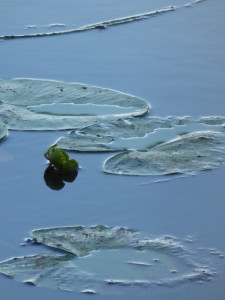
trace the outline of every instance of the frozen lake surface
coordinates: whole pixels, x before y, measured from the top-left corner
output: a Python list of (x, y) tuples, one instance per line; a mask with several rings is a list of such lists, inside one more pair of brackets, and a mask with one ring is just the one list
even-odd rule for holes
[[(225, 3), (221, 0), (205, 0), (188, 7), (182, 7), (188, 2), (183, 0), (137, 1), (123, 1), (111, 0), (106, 4), (103, 0), (63, 1), (9, 1), (1, 3), (0, 20), (0, 36), (14, 35), (67, 30), (101, 22), (163, 9), (174, 6), (175, 10), (142, 20), (95, 30), (56, 36), (5, 40), (0, 41), (0, 79), (25, 78), (34, 78), (78, 82), (117, 90), (148, 100), (152, 107), (151, 116), (225, 116), (225, 62), (224, 19)], [(147, 233), (153, 238), (167, 235), (175, 237), (182, 245), (193, 253), (193, 258), (216, 273), (211, 282), (200, 283), (191, 281), (171, 287), (163, 286), (155, 286), (151, 288), (118, 288), (116, 298), (121, 299), (143, 299), (156, 298), (161, 300), (180, 299), (188, 300), (192, 299), (223, 300), (225, 292), (224, 281), (225, 277), (224, 258), (225, 247), (224, 230), (225, 225), (224, 210), (225, 178), (224, 167), (194, 176), (177, 178), (177, 176), (164, 177), (148, 176), (141, 177), (109, 175), (103, 173), (102, 166), (109, 154), (85, 154), (70, 152), (70, 156), (78, 161), (81, 167), (74, 182), (65, 184), (64, 188), (56, 192), (45, 185), (44, 176), (47, 163), (43, 155), (44, 151), (66, 132), (59, 131), (37, 132), (9, 131), (9, 136), (0, 143), (0, 206), (1, 226), (0, 231), (1, 261), (17, 256), (49, 253), (49, 249), (43, 246), (20, 246), (25, 237), (30, 237), (32, 229), (63, 226), (104, 224), (111, 227), (123, 226)], [(7, 300), (20, 299), (80, 299), (91, 297), (78, 292), (68, 293), (53, 289), (37, 288), (0, 276), (1, 295)], [(112, 294), (98, 294), (99, 299), (115, 299), (112, 289)], [(91, 260), (90, 265), (93, 271), (95, 264)], [(83, 263), (88, 270), (88, 259)], [(108, 261), (107, 253), (102, 262)], [(100, 259), (96, 251), (96, 261)]]

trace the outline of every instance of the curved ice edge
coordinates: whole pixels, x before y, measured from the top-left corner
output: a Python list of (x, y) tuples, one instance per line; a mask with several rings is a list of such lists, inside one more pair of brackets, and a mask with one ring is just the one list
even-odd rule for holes
[(162, 252), (170, 256), (176, 257), (182, 261), (187, 265), (192, 267), (198, 270), (201, 266), (201, 264), (193, 259), (194, 252), (190, 249), (186, 247), (174, 237), (172, 236), (164, 235), (156, 238), (145, 238), (136, 240), (135, 242), (130, 244), (130, 247), (137, 250), (138, 251), (144, 251), (153, 250)]
[(93, 30), (106, 28), (106, 27), (118, 25), (132, 22), (141, 20), (153, 16), (171, 11), (174, 11), (175, 7), (171, 6), (172, 7), (165, 8), (160, 10), (152, 11), (140, 14), (125, 17), (116, 19), (108, 20), (96, 23), (91, 24), (73, 29), (68, 30), (51, 32), (43, 33), (25, 34), (23, 35), (6, 35), (0, 36), (0, 39), (6, 40), (24, 38), (46, 37), (51, 36), (62, 35), (74, 33), (78, 33), (80, 32)]
[(181, 243), (177, 242), (175, 238), (174, 237), (166, 236), (160, 236), (162, 237), (154, 238), (150, 239), (148, 238), (137, 240), (135, 244), (131, 244), (132, 247), (138, 249), (138, 250), (145, 249), (168, 250), (170, 253), (178, 253), (182, 252), (186, 250), (184, 246)]
[[(151, 245), (145, 249), (136, 249), (139, 250), (148, 250), (155, 249), (176, 257), (186, 263), (190, 262), (189, 267), (191, 268), (185, 273), (181, 272), (181, 274), (175, 270), (171, 270), (171, 276), (167, 275), (157, 279), (135, 280), (110, 278), (99, 279), (98, 283), (110, 285), (118, 285), (125, 288), (128, 287), (147, 288), (160, 286), (171, 287), (190, 282), (202, 283), (212, 281), (217, 273), (212, 271), (210, 267), (201, 264), (201, 262), (191, 261), (193, 252), (185, 247), (177, 238), (169, 235), (164, 235), (154, 238), (148, 238), (138, 239), (136, 244), (147, 246)], [(39, 285), (38, 279), (41, 277), (35, 275), (24, 280), (23, 282), (31, 285), (42, 286), (46, 285)], [(95, 294), (96, 290), (90, 286), (86, 286), (79, 292), (87, 294)], [(65, 255), (56, 255), (54, 254), (50, 257), (58, 259), (58, 257), (74, 259), (74, 255), (69, 254)], [(141, 267), (146, 266), (150, 267), (151, 266), (138, 261), (128, 261), (125, 263), (135, 263)], [(69, 291), (74, 291), (75, 289), (70, 289), (62, 285), (61, 285), (56, 288)], [(40, 256), (38, 255), (30, 255), (32, 256), (14, 257), (15, 261), (21, 258), (26, 258)], [(103, 226), (110, 229), (111, 227), (100, 225), (94, 225), (89, 228), (95, 228)], [(133, 231), (142, 237), (147, 233), (135, 231)], [(3, 272), (2, 274), (13, 278), (10, 273)], [(85, 229), (87, 227), (77, 225), (76, 228)], [(126, 227), (112, 227), (119, 229), (129, 229)], [(74, 226), (66, 226), (62, 228), (74, 228)], [(128, 242), (128, 245), (132, 247), (133, 244)], [(190, 257), (187, 256), (191, 253)], [(8, 260), (4, 262), (8, 263)]]
[[(68, 87), (72, 90), (74, 86), (76, 90), (77, 89), (90, 89), (91, 93), (97, 90), (101, 90), (101, 92), (119, 94), (121, 99), (124, 97), (131, 99), (131, 104), (126, 106), (132, 108), (133, 112), (118, 112), (114, 115), (108, 115), (106, 119), (110, 118), (114, 119), (120, 117), (133, 117), (145, 115), (150, 109), (150, 104), (144, 99), (130, 94), (125, 92), (121, 92), (110, 88), (100, 87), (93, 85), (79, 83), (69, 82), (70, 83), (55, 80), (32, 78), (15, 78), (11, 80), (3, 80), (4, 84), (7, 82), (14, 84), (15, 81), (25, 83), (25, 90), (28, 81), (35, 84), (53, 85), (53, 87), (59, 84), (62, 84)], [(52, 125), (49, 121), (49, 116), (46, 116), (47, 124), (44, 123), (45, 119), (45, 115), (41, 114), (44, 120), (43, 123), (39, 126), (35, 124), (33, 125), (29, 123), (32, 119), (32, 112), (29, 112), (27, 119), (26, 117), (27, 123), (23, 118), (23, 113), (19, 113), (19, 119), (15, 122), (12, 121), (13, 119), (8, 118), (7, 113), (2, 115), (2, 119), (7, 119), (5, 120), (11, 124), (8, 124), (9, 129), (16, 130), (56, 130), (56, 127)], [(98, 119), (103, 119), (107, 116), (103, 115), (95, 116), (97, 115), (81, 116), (64, 116), (51, 115), (56, 123), (57, 123), (59, 117), (61, 118), (61, 125), (57, 126), (58, 130), (73, 129), (80, 126), (86, 122), (88, 124), (94, 122)], [(62, 122), (62, 118), (65, 118), (66, 122)], [(15, 107), (13, 105), (12, 109), (13, 111)], [(3, 104), (3, 111), (4, 109), (4, 102)], [(18, 120), (19, 126), (17, 123)], [(1, 86), (1, 80), (0, 83)]]
[[(101, 118), (99, 123), (97, 122), (74, 128), (67, 136), (59, 138), (57, 142), (62, 145), (61, 147), (68, 150), (72, 150), (80, 152), (90, 151), (91, 152), (105, 152), (103, 151), (112, 152), (134, 150), (140, 151), (149, 149), (159, 144), (165, 143), (173, 140), (184, 134), (199, 131), (205, 132), (206, 131), (219, 131), (224, 132), (225, 128), (225, 117), (219, 116), (208, 116), (193, 118), (190, 116), (179, 117), (171, 116), (164, 117), (154, 116), (150, 116), (148, 119), (142, 118), (144, 124), (146, 120), (152, 120), (154, 126), (154, 120), (160, 120), (163, 122), (172, 122), (164, 127), (156, 127), (147, 131), (143, 130), (142, 135), (140, 132), (136, 135), (127, 137), (127, 136), (116, 135), (116, 131), (112, 131), (110, 135), (111, 140), (107, 140), (107, 133), (99, 133), (96, 128), (87, 133), (84, 131), (89, 128), (90, 128), (94, 125), (99, 126), (100, 130), (106, 125), (114, 126), (108, 118)], [(88, 145), (87, 140), (93, 136), (97, 136), (99, 135), (100, 140)], [(76, 136), (83, 138), (86, 143), (82, 144), (76, 142)], [(128, 122), (129, 120), (124, 118), (124, 122)]]
[(8, 129), (6, 125), (2, 122), (0, 120), (0, 140), (3, 140), (6, 136), (7, 138), (8, 133)]
[(93, 30), (100, 29), (106, 29), (107, 27), (125, 24), (129, 23), (146, 19), (150, 17), (169, 12), (173, 12), (175, 10), (188, 7), (206, 0), (194, 0), (193, 2), (187, 3), (181, 6), (171, 6), (161, 9), (143, 13), (130, 16), (125, 16), (127, 17), (113, 19), (95, 23), (68, 30), (58, 31), (53, 32), (28, 34), (14, 35), (6, 35), (0, 36), (0, 40), (9, 40), (13, 39), (30, 38), (45, 37), (61, 35), (76, 33)]
[(212, 281), (216, 274), (216, 273), (210, 270), (205, 268), (206, 269), (196, 269), (191, 273), (186, 274), (184, 275), (178, 276), (172, 279), (168, 278), (156, 281), (152, 280), (129, 280), (123, 279), (125, 280), (117, 279), (107, 279), (106, 278), (105, 283), (109, 285), (120, 285), (126, 287), (143, 287), (147, 288), (157, 286), (166, 286), (171, 287), (188, 282), (188, 281), (195, 282), (204, 283), (202, 282)]
[[(79, 82), (70, 82), (59, 80), (52, 79), (46, 78), (41, 78), (23, 77), (15, 77), (11, 79), (13, 81), (22, 80), (40, 81), (47, 82), (47, 81), (49, 82), (61, 84), (72, 85), (76, 85), (82, 87), (88, 88), (89, 87), (104, 90), (106, 90), (119, 93), (123, 95), (128, 96), (139, 99), (146, 103), (146, 104), (149, 110), (151, 108), (150, 104), (145, 99), (135, 96), (132, 94), (111, 88), (98, 86), (99, 85), (95, 85)], [(9, 81), (10, 79), (4, 79), (0, 78), (0, 80), (7, 81), (5, 80)]]
[[(42, 78), (21, 77), (20, 77), (16, 77), (11, 79), (12, 81), (23, 80), (39, 81), (57, 83), (59, 84), (74, 85), (82, 87), (89, 88), (87, 87), (93, 88), (110, 91), (113, 92), (118, 93), (121, 95), (127, 96), (129, 97), (136, 98), (142, 101), (146, 106), (140, 109), (140, 111), (134, 111), (132, 114), (133, 116), (141, 116), (147, 114), (151, 108), (151, 106), (146, 99), (142, 98), (138, 96), (135, 96), (132, 94), (115, 89), (106, 87), (100, 87), (102, 86), (95, 85), (79, 82), (69, 82), (58, 80)], [(11, 80), (9, 79), (4, 79), (0, 78), (0, 83), (1, 81), (2, 80)], [(129, 117), (131, 114), (127, 114)], [(102, 119), (104, 119), (104, 116), (102, 116)], [(116, 114), (115, 117), (118, 117)], [(73, 130), (74, 130), (74, 128), (70, 129)], [(122, 114), (125, 115), (126, 117), (126, 114)], [(108, 115), (107, 118), (109, 117)]]
[(93, 294), (97, 294), (98, 293), (94, 290), (92, 289), (86, 289), (79, 291), (84, 294), (89, 294), (89, 295)]
[[(203, 166), (197, 167), (193, 167), (185, 169), (184, 165), (179, 166), (175, 169), (170, 168), (165, 165), (163, 172), (160, 170), (155, 169), (153, 173), (148, 171), (144, 172), (134, 168), (131, 172), (131, 169), (125, 160), (129, 158), (134, 160), (133, 158), (128, 156), (133, 154), (135, 156), (137, 153), (137, 160), (138, 158), (138, 154), (145, 153), (151, 153), (151, 149), (161, 152), (162, 148), (167, 146), (174, 142), (178, 142), (184, 138), (182, 136), (178, 136), (178, 137), (167, 142), (158, 145), (152, 148), (148, 151), (132, 150), (127, 150), (123, 152), (114, 155), (105, 160), (103, 169), (105, 173), (121, 175), (128, 176), (156, 176), (178, 174), (195, 175), (204, 171), (208, 170), (212, 170), (217, 168), (223, 165), (225, 161), (224, 159), (225, 151), (223, 143), (223, 148), (218, 147), (214, 149), (214, 148), (210, 149), (211, 152), (214, 153), (214, 157), (211, 153), (211, 160), (205, 161)], [(215, 138), (221, 137), (224, 143), (225, 136), (223, 132), (214, 131), (208, 130), (210, 131), (196, 131), (188, 133), (183, 135), (185, 138), (189, 137), (196, 135), (203, 135), (199, 138), (204, 138), (208, 136), (211, 136)], [(119, 161), (118, 157), (123, 157), (120, 161), (125, 165), (125, 169), (118, 169), (118, 161)], [(122, 160), (125, 155), (124, 161)], [(219, 143), (213, 143), (216, 145)], [(220, 155), (218, 158), (217, 154)], [(128, 167), (126, 168), (126, 163)]]

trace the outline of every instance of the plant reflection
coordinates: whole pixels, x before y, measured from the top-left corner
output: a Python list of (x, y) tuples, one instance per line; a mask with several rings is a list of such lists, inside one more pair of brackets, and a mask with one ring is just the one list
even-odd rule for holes
[(65, 182), (73, 182), (76, 178), (78, 174), (78, 172), (79, 171), (75, 170), (64, 172), (57, 170), (54, 166), (50, 165), (46, 168), (46, 169), (44, 173), (44, 178), (46, 185), (50, 188), (54, 190), (60, 190), (65, 186)]

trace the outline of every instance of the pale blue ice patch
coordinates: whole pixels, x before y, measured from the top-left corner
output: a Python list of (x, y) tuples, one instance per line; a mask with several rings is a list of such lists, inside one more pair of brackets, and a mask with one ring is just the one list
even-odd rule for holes
[(113, 140), (109, 145), (107, 145), (110, 149), (121, 150), (119, 149), (140, 150), (146, 150), (158, 144), (164, 143), (169, 141), (171, 142), (179, 136), (183, 134), (194, 132), (207, 131), (224, 131), (224, 125), (208, 125), (200, 123), (195, 122), (191, 123), (192, 122), (182, 125), (178, 125), (171, 128), (158, 128), (142, 137), (136, 137), (128, 138), (118, 137)]
[(27, 106), (28, 110), (37, 113), (55, 115), (64, 116), (62, 115), (69, 116), (80, 116), (84, 115), (96, 116), (103, 115), (101, 116), (110, 115), (115, 115), (131, 113), (133, 112), (133, 108), (129, 107), (121, 107), (117, 105), (100, 105), (89, 103), (84, 104), (64, 103), (54, 103), (52, 104), (43, 104), (39, 105)]

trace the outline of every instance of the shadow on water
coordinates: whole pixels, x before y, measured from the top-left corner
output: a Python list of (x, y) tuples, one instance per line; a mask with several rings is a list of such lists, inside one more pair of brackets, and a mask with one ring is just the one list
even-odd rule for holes
[(46, 185), (50, 188), (54, 190), (60, 190), (65, 187), (65, 182), (68, 182), (72, 183), (76, 178), (78, 174), (78, 171), (76, 170), (69, 171), (67, 172), (63, 172), (58, 170), (54, 167), (55, 166), (49, 165), (48, 166), (45, 170), (44, 174), (44, 178)]

